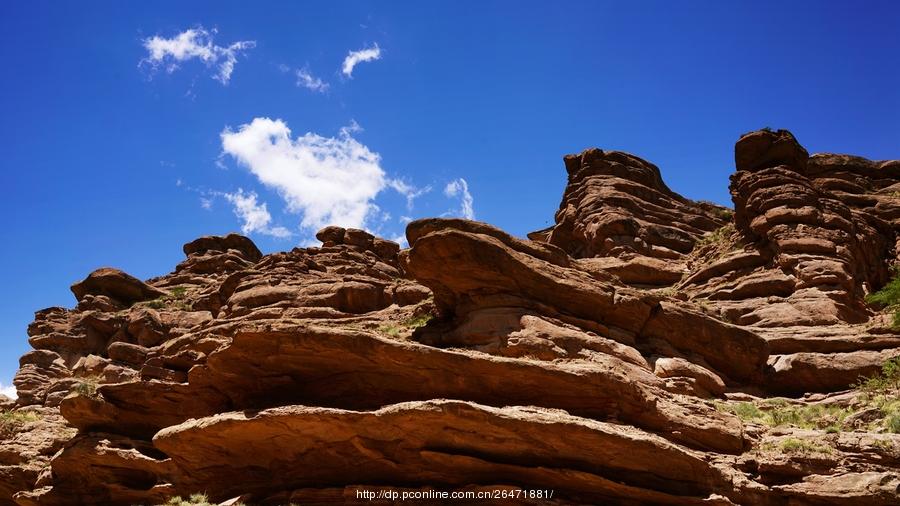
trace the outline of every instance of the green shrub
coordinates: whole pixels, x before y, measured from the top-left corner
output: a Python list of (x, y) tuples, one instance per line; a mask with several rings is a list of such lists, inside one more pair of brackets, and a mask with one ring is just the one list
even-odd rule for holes
[(414, 329), (418, 328), (423, 327), (432, 319), (432, 315), (427, 313), (421, 315), (415, 316), (404, 321), (403, 325), (410, 329)]
[(170, 308), (185, 311), (189, 311), (193, 309), (190, 303), (183, 299), (186, 290), (182, 287), (177, 287), (172, 290), (172, 294), (159, 297), (159, 298), (143, 303), (147, 307), (152, 309), (159, 310)]
[(158, 310), (165, 308), (165, 301), (163, 297), (158, 298), (147, 302), (146, 305), (147, 307)]
[(885, 421), (885, 427), (888, 432), (895, 433), (900, 433), (900, 414), (894, 414), (887, 417)]
[(74, 391), (83, 396), (95, 398), (97, 395), (97, 388), (101, 379), (99, 376), (87, 376), (79, 379), (79, 382), (74, 386)]
[(866, 301), (870, 304), (882, 306), (893, 311), (892, 322), (892, 328), (900, 330), (900, 270), (893, 268), (894, 277), (883, 287), (878, 291), (870, 294), (866, 297)]
[(896, 357), (885, 362), (882, 366), (882, 370), (881, 374), (868, 378), (860, 378), (860, 381), (854, 386), (865, 393), (870, 396), (887, 395), (894, 395), (900, 392), (900, 357)]

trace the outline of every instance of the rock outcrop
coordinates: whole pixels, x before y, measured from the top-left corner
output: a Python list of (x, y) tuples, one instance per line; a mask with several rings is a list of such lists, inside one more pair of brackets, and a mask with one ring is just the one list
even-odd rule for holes
[(851, 389), (861, 376), (882, 375), (882, 365), (900, 356), (900, 334), (865, 296), (888, 282), (900, 248), (900, 162), (877, 162), (841, 155), (809, 155), (789, 131), (745, 134), (737, 143), (731, 188), (735, 209), (691, 201), (667, 188), (656, 166), (631, 155), (594, 149), (564, 158), (569, 180), (554, 226), (519, 239), (485, 223), (453, 219), (420, 219), (407, 227), (408, 250), (361, 230), (327, 227), (316, 234), (323, 246), (263, 255), (250, 239), (237, 235), (201, 237), (184, 245), (185, 258), (172, 273), (144, 282), (115, 269), (101, 268), (73, 286), (77, 306), (39, 310), (27, 331), (33, 350), (23, 356), (15, 381), (20, 398), (0, 402), (0, 505), (151, 505), (199, 492), (222, 504), (310, 504), (391, 503), (392, 493), (430, 496), (438, 491), (470, 494), (470, 503), (487, 503), (485, 493), (515, 504), (655, 504), (692, 505), (897, 504), (900, 500), (900, 400), (887, 379)]

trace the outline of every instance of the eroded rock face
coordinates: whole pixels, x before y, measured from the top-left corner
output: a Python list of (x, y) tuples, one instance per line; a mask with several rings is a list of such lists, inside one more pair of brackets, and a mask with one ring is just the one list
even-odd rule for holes
[(704, 234), (720, 227), (727, 222), (728, 209), (709, 203), (693, 202), (670, 190), (663, 181), (659, 170), (655, 165), (627, 153), (589, 149), (578, 155), (569, 155), (564, 158), (568, 182), (556, 219), (556, 225), (547, 230), (533, 233), (531, 237), (558, 246), (575, 258), (609, 258), (617, 261), (594, 262), (595, 267), (613, 273), (627, 283), (649, 286), (669, 286), (680, 279), (685, 270), (682, 260)]
[[(34, 350), (23, 356), (15, 381), (20, 399), (0, 403), (17, 424), (0, 435), (0, 505), (161, 504), (172, 496), (204, 492), (213, 500), (262, 504), (358, 504), (357, 490), (480, 491), (514, 488), (553, 489), (553, 501), (517, 501), (524, 504), (664, 504), (681, 505), (898, 504), (900, 440), (872, 421), (885, 415), (847, 387), (861, 375), (876, 374), (884, 361), (900, 355), (900, 336), (863, 296), (885, 283), (898, 252), (900, 162), (874, 162), (844, 155), (809, 155), (790, 133), (758, 131), (739, 139), (731, 188), (736, 210), (690, 201), (669, 190), (655, 166), (629, 154), (594, 149), (565, 158), (569, 182), (554, 226), (521, 240), (482, 222), (429, 218), (408, 225), (409, 250), (361, 230), (327, 227), (316, 234), (323, 246), (263, 255), (248, 238), (236, 235), (201, 237), (183, 246), (186, 258), (169, 274), (143, 282), (117, 270), (100, 269), (73, 287), (78, 306), (40, 310), (27, 331)], [(772, 422), (801, 419), (801, 412), (822, 414), (815, 423)]]

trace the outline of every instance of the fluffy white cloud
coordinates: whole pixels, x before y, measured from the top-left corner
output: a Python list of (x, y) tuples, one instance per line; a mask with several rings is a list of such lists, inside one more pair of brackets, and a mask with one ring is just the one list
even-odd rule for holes
[(352, 132), (359, 129), (357, 125), (342, 129), (338, 137), (324, 137), (311, 132), (294, 138), (286, 123), (280, 119), (256, 118), (250, 123), (242, 125), (235, 131), (227, 128), (221, 133), (223, 151), (249, 170), (265, 185), (276, 190), (286, 202), (287, 211), (302, 214), (301, 227), (313, 232), (327, 225), (364, 228), (368, 218), (378, 212), (373, 200), (387, 185), (385, 173), (381, 166), (380, 156), (352, 137)]
[(0, 382), (0, 395), (4, 395), (12, 399), (17, 399), (17, 391), (15, 387), (11, 385), (9, 386), (5, 386)]
[(299, 87), (303, 87), (315, 92), (322, 93), (326, 92), (329, 88), (329, 84), (314, 76), (310, 73), (308, 69), (305, 67), (296, 71), (296, 85)]
[(343, 61), (342, 72), (346, 77), (351, 77), (355, 66), (360, 63), (381, 59), (381, 51), (378, 45), (374, 44), (372, 48), (365, 48), (358, 51), (350, 51)]
[(208, 31), (201, 26), (189, 29), (171, 38), (165, 38), (158, 35), (144, 39), (143, 44), (148, 53), (147, 57), (139, 63), (151, 65), (154, 69), (164, 64), (168, 73), (178, 69), (178, 63), (193, 59), (198, 59), (202, 61), (209, 67), (215, 66), (217, 70), (213, 78), (224, 84), (228, 84), (238, 57), (243, 51), (255, 47), (255, 41), (239, 41), (224, 47), (213, 44), (213, 36), (216, 30)]
[(467, 219), (475, 219), (475, 215), (473, 206), (474, 200), (469, 190), (466, 179), (459, 178), (448, 183), (444, 189), (444, 194), (449, 198), (460, 198), (460, 208), (456, 211), (451, 211), (445, 214), (457, 214)]
[(253, 192), (244, 192), (244, 190), (239, 188), (237, 192), (221, 194), (221, 195), (233, 205), (235, 215), (244, 221), (241, 229), (243, 233), (247, 234), (256, 232), (281, 238), (288, 237), (292, 235), (290, 231), (281, 226), (271, 227), (272, 218), (267, 209), (266, 203), (257, 203), (257, 194)]

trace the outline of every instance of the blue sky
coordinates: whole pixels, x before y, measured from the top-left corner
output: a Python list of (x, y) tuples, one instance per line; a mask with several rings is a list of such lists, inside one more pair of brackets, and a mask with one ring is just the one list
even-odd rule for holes
[[(592, 146), (630, 151), (659, 165), (669, 186), (688, 197), (729, 204), (728, 177), (733, 170), (733, 143), (741, 133), (766, 126), (791, 129), (810, 151), (848, 152), (876, 159), (900, 158), (900, 4), (893, 2), (651, 2), (271, 2), (266, 3), (174, 2), (3, 2), (0, 6), (0, 59), (5, 67), (0, 84), (0, 137), (6, 246), (0, 252), (6, 285), (0, 306), (0, 383), (8, 385), (27, 346), (25, 329), (37, 308), (75, 304), (68, 286), (99, 266), (112, 265), (144, 278), (169, 272), (182, 258), (181, 244), (198, 236), (244, 229), (266, 253), (308, 243), (316, 225), (327, 222), (359, 223), (387, 237), (401, 235), (405, 218), (469, 214), (519, 235), (550, 225), (566, 181), (561, 156)], [(352, 73), (344, 73), (346, 58), (359, 50)]]

